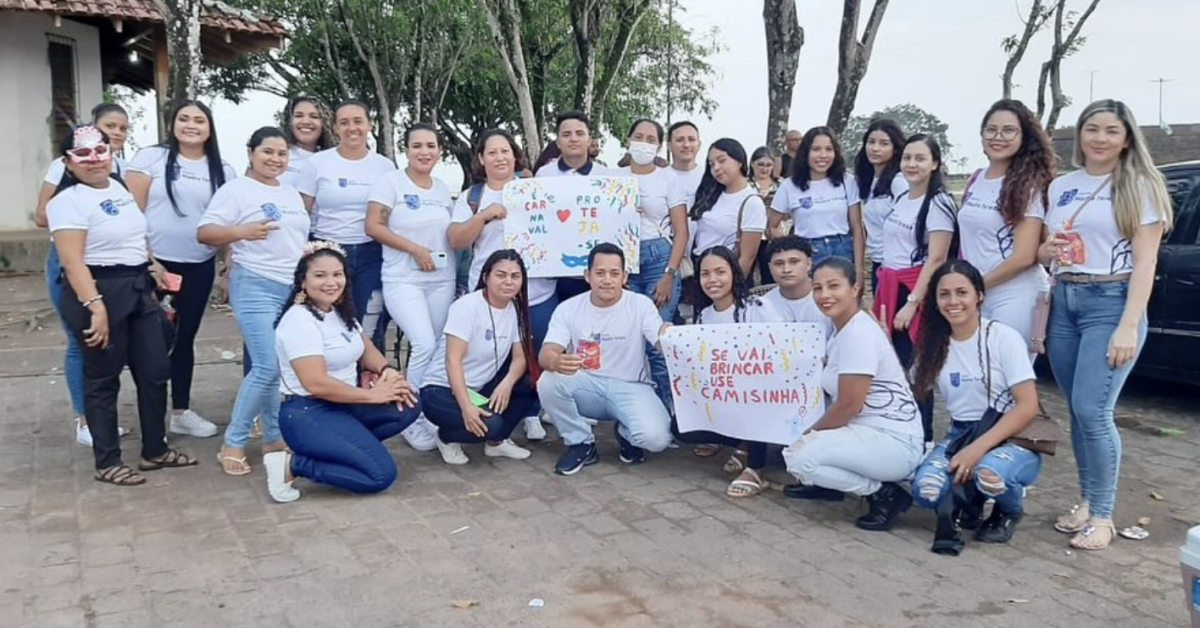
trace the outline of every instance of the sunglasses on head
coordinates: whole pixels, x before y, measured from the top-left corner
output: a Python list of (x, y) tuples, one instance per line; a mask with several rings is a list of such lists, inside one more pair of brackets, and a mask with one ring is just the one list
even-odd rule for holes
[(111, 149), (109, 145), (105, 144), (99, 144), (92, 147), (79, 147), (69, 150), (67, 155), (73, 163), (86, 163), (103, 162), (109, 160), (111, 156)]

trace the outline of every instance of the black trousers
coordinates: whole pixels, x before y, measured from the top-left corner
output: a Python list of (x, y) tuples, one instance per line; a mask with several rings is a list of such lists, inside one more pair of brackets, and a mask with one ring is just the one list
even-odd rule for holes
[[(911, 370), (915, 357), (915, 347), (907, 330), (901, 331), (895, 330), (892, 335), (892, 343), (900, 362), (906, 373)], [(933, 424), (934, 412), (934, 397), (932, 392), (925, 397), (916, 399), (922, 422), (925, 443), (934, 442)], [(902, 285), (899, 290), (898, 303), (905, 303), (910, 291)]]
[[(530, 384), (527, 375), (513, 386), (509, 404), (503, 413), (482, 418), (488, 432), (482, 438), (474, 435), (466, 429), (461, 409), (450, 388), (441, 386), (424, 386), (420, 392), (421, 402), (426, 418), (439, 427), (439, 439), (445, 443), (477, 443), (487, 441), (497, 442), (508, 438), (527, 415), (529, 410), (538, 399)], [(507, 361), (490, 382), (476, 392), (489, 397), (496, 387), (508, 373)]]
[(101, 470), (122, 464), (118, 425), (118, 401), (121, 373), (127, 365), (135, 381), (142, 442), (142, 458), (156, 458), (168, 451), (165, 440), (166, 392), (170, 369), (162, 310), (154, 296), (155, 283), (145, 266), (90, 267), (108, 314), (109, 346), (103, 349), (86, 346), (83, 331), (91, 326), (91, 313), (80, 304), (79, 298), (68, 283), (63, 288), (63, 316), (83, 347), (85, 386), (85, 410), (92, 436), (96, 469)]
[(195, 340), (208, 304), (215, 278), (215, 260), (211, 259), (204, 262), (190, 263), (159, 260), (167, 270), (182, 277), (180, 292), (172, 297), (172, 304), (177, 314), (175, 341), (170, 353), (171, 406), (176, 410), (187, 410), (190, 406), (190, 397), (195, 365)]

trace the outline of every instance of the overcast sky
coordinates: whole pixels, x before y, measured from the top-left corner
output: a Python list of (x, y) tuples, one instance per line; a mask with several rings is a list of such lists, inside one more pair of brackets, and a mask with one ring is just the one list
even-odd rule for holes
[[(969, 157), (969, 167), (979, 166), (983, 159), (977, 137), (979, 118), (1000, 94), (1000, 78), (1005, 62), (999, 41), (1019, 30), (1030, 0), (891, 0), (868, 70), (859, 92), (854, 113), (866, 114), (891, 105), (912, 102), (946, 121), (956, 155)], [(1200, 19), (1200, 0), (1103, 0), (1084, 28), (1089, 40), (1081, 52), (1063, 61), (1063, 91), (1075, 101), (1061, 116), (1060, 126), (1070, 125), (1088, 100), (1089, 82), (1094, 77), (1094, 98), (1112, 97), (1126, 101), (1143, 125), (1158, 123), (1158, 78), (1167, 78), (1162, 114), (1168, 124), (1200, 122), (1200, 74), (1196, 67), (1195, 40)], [(712, 94), (718, 105), (712, 120), (695, 117), (707, 142), (725, 136), (737, 138), (750, 149), (764, 142), (766, 118), (766, 48), (759, 0), (679, 0), (678, 19), (698, 33), (717, 27), (717, 39), (725, 49), (714, 59), (717, 72)], [(836, 78), (838, 28), (841, 20), (841, 3), (830, 0), (797, 0), (805, 38), (791, 112), (790, 127), (804, 129), (825, 122)], [(240, 171), (246, 164), (244, 141), (255, 128), (271, 122), (283, 103), (279, 98), (255, 93), (241, 107), (219, 101), (214, 108), (224, 158)], [(1050, 35), (1045, 32), (1033, 41), (1016, 77), (1015, 96), (1034, 106), (1038, 66), (1048, 55)], [(436, 173), (452, 186), (461, 181), (458, 166), (447, 164)], [(145, 128), (135, 134), (141, 146), (153, 142), (152, 132)], [(614, 161), (621, 150), (610, 140), (604, 154)], [(1082, 9), (1088, 0), (1069, 0), (1069, 6)], [(873, 0), (864, 0), (863, 23)]]

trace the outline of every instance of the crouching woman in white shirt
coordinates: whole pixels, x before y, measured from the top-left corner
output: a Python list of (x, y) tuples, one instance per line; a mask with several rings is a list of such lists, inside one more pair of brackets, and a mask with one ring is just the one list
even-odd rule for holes
[[(274, 345), (281, 372), (280, 392), (285, 395), (280, 411), (280, 428), (290, 450), (265, 454), (269, 493), (276, 502), (292, 502), (301, 496), (292, 483), (296, 476), (357, 493), (375, 493), (388, 489), (398, 476), (397, 465), (383, 442), (411, 426), (421, 412), (414, 390), (370, 341), (355, 317), (345, 254), (337, 244), (318, 241), (309, 244), (296, 269), (287, 307), (277, 323)], [(357, 387), (358, 367), (379, 376), (371, 388)]]
[[(981, 272), (965, 260), (951, 260), (935, 270), (922, 312), (922, 330), (914, 366), (914, 388), (920, 396), (938, 386), (952, 421), (948, 434), (919, 467), (913, 481), (913, 496), (919, 506), (938, 511), (938, 525), (932, 550), (938, 554), (957, 555), (964, 546), (958, 528), (976, 529), (976, 541), (1006, 544), (1022, 518), (1025, 489), (1036, 481), (1041, 467), (1041, 455), (1009, 441), (1032, 422), (1038, 410), (1036, 378), (1022, 334), (1010, 327), (981, 317), (986, 282)], [(995, 501), (990, 517), (980, 526), (981, 509), (988, 498)]]
[(867, 497), (871, 511), (855, 522), (860, 529), (878, 531), (890, 530), (901, 513), (910, 507), (913, 498), (896, 483), (909, 477), (923, 456), (923, 433), (919, 413), (905, 374), (885, 333), (871, 316), (858, 307), (858, 280), (853, 261), (831, 256), (815, 267), (813, 294), (822, 311), (833, 320), (836, 330), (827, 347), (827, 361), (822, 378), (823, 388), (832, 401), (823, 415), (798, 442), (783, 450), (788, 469), (809, 491), (792, 490), (790, 497), (836, 501), (845, 493)]
[(512, 431), (522, 422), (537, 399), (528, 375), (534, 343), (530, 323), (524, 263), (519, 254), (510, 248), (492, 252), (483, 266), (477, 290), (459, 299), (451, 306), (444, 333), (421, 390), (421, 400), (427, 418), (438, 426), (438, 447), (446, 464), (460, 465), (469, 461), (460, 444), (485, 442), (484, 453), (486, 457), (529, 458), (530, 452), (509, 440)]
[(63, 318), (82, 345), (85, 383), (84, 406), (92, 434), (97, 481), (123, 486), (143, 485), (145, 478), (122, 463), (118, 431), (118, 401), (121, 373), (128, 364), (136, 385), (142, 438), (140, 471), (196, 465), (196, 459), (167, 447), (165, 438), (166, 386), (170, 370), (161, 309), (153, 293), (164, 269), (153, 261), (148, 250), (146, 220), (128, 189), (111, 178), (112, 150), (108, 138), (96, 127), (83, 126), (66, 137), (61, 145), (68, 174), (47, 206), (48, 222), (67, 283), (62, 294)]

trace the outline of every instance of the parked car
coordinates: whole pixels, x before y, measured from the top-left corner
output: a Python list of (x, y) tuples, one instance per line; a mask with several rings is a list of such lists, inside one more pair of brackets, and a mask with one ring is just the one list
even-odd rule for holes
[(1175, 224), (1160, 248), (1154, 287), (1148, 309), (1149, 337), (1135, 369), (1136, 374), (1200, 386), (1200, 161), (1164, 165), (1160, 169), (1166, 178), (1175, 213)]

